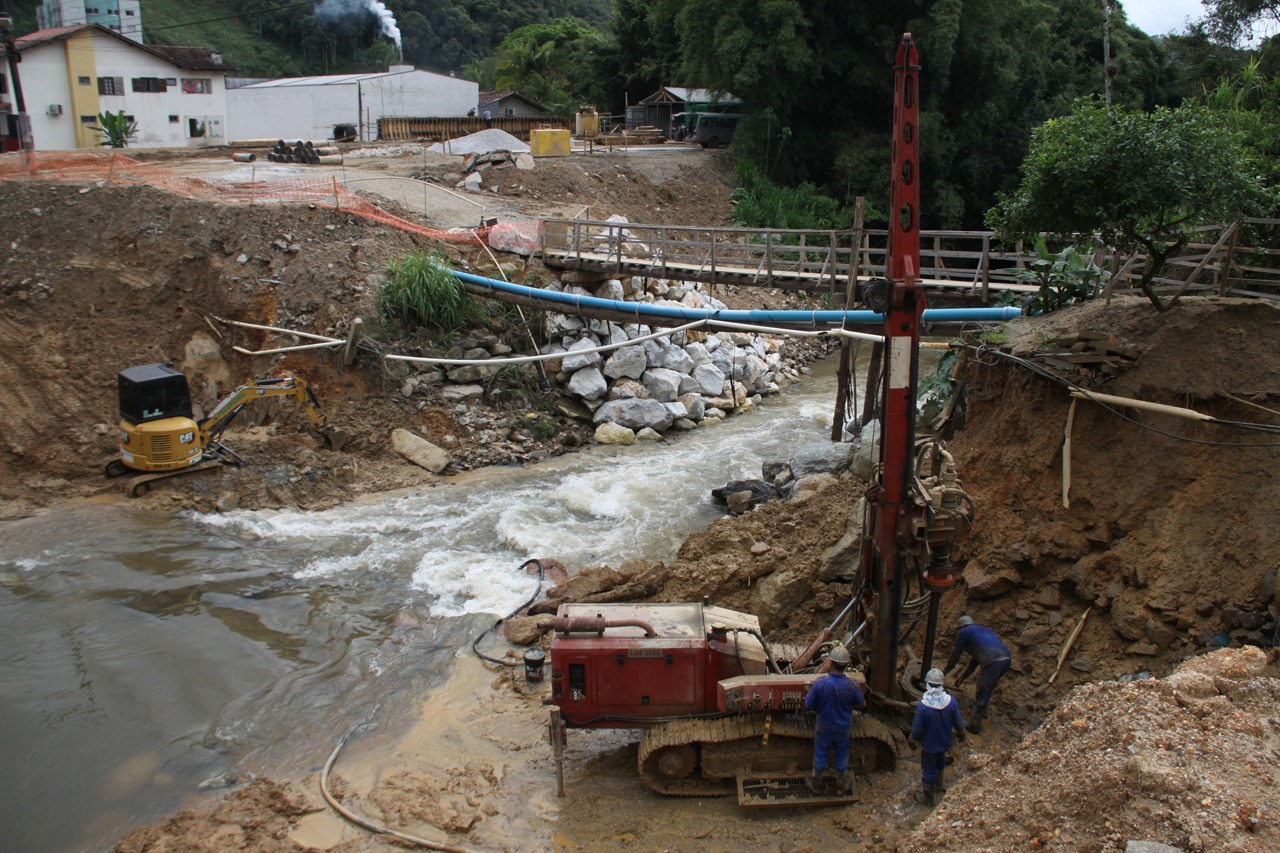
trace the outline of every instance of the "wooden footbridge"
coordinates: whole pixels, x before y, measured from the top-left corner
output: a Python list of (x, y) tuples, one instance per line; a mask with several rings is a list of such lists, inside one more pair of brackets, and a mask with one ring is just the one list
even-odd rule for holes
[[(852, 284), (884, 276), (886, 234), (885, 230), (837, 231), (685, 227), (575, 218), (546, 220), (540, 253), (547, 266), (619, 276), (637, 276), (843, 295)], [(955, 305), (991, 305), (1005, 293), (1030, 294), (1038, 289), (1018, 278), (1037, 257), (1021, 244), (1003, 248), (992, 231), (921, 231), (921, 276), (932, 300)], [(1202, 228), (1200, 241), (1190, 244), (1183, 255), (1170, 260), (1154, 281), (1158, 293), (1217, 292), (1280, 298), (1280, 249), (1245, 247), (1239, 239), (1242, 223)], [(1098, 251), (1090, 261), (1105, 272), (1107, 294), (1135, 290), (1145, 263), (1143, 256), (1119, 255)], [(1275, 236), (1280, 220), (1251, 219), (1244, 222), (1256, 234)]]

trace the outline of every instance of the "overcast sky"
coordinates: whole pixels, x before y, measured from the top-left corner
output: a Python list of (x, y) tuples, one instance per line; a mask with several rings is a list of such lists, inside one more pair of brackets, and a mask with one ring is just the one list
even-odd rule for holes
[(1182, 31), (1187, 18), (1196, 19), (1203, 17), (1205, 11), (1199, 0), (1121, 0), (1128, 21), (1152, 36), (1164, 35), (1171, 31)]

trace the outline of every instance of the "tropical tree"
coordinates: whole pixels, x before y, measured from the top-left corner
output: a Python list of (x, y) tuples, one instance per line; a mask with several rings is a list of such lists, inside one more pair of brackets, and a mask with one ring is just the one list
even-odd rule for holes
[(1080, 100), (1068, 116), (1046, 122), (1036, 130), (1021, 169), (1021, 184), (987, 213), (987, 224), (1007, 239), (1029, 238), (1044, 230), (1071, 243), (1080, 235), (1098, 234), (1103, 242), (1120, 251), (1142, 251), (1147, 256), (1139, 287), (1160, 312), (1166, 308), (1151, 282), (1168, 259), (1184, 249), (1199, 225), (1232, 222), (1247, 214), (1264, 212), (1270, 197), (1256, 180), (1257, 168), (1235, 132), (1223, 124), (1215, 113), (1201, 107), (1161, 108), (1149, 113), (1104, 105), (1099, 99)]
[(1202, 4), (1206, 9), (1210, 29), (1217, 38), (1227, 44), (1237, 44), (1251, 36), (1255, 24), (1266, 21), (1280, 25), (1280, 0), (1203, 0)]
[(124, 148), (135, 138), (138, 130), (138, 124), (131, 118), (126, 116), (122, 109), (116, 113), (104, 112), (98, 116), (98, 124), (90, 126), (102, 136), (99, 146), (117, 148)]

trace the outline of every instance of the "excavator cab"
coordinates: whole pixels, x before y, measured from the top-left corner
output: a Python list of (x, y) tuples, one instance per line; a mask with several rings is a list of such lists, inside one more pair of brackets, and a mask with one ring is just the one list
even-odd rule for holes
[(204, 455), (198, 426), (193, 416), (189, 387), (185, 374), (164, 364), (148, 364), (121, 370), (117, 376), (121, 457), (109, 464), (108, 474), (124, 472), (109, 470), (115, 466), (138, 471), (168, 471), (179, 470), (199, 463)]

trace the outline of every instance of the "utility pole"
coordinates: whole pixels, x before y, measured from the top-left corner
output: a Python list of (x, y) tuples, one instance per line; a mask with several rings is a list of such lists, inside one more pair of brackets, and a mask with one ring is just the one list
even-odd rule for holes
[(0, 0), (0, 44), (3, 48), (8, 61), (9, 75), (14, 87), (14, 99), (17, 113), (10, 121), (16, 121), (16, 126), (9, 128), (19, 139), (20, 149), (26, 151), (34, 149), (29, 116), (27, 114), (18, 68), (21, 58), (15, 47), (12, 35), (12, 20), (9, 16), (4, 0)]
[(1111, 64), (1111, 38), (1110, 21), (1112, 10), (1112, 0), (1103, 0), (1104, 19), (1103, 24), (1104, 72), (1104, 92), (1105, 102), (1108, 107), (1112, 106), (1113, 98)]

